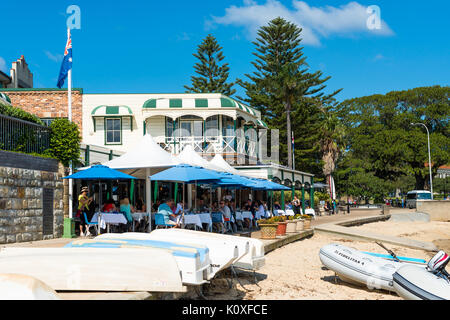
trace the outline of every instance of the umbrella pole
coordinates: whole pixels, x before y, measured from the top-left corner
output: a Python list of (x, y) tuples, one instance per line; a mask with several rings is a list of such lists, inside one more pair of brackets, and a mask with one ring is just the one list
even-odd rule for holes
[(148, 215), (149, 221), (148, 233), (149, 232), (151, 232), (151, 225), (152, 221), (151, 214), (151, 207), (152, 203), (151, 198), (151, 185), (150, 172), (150, 168), (146, 168), (146, 210)]

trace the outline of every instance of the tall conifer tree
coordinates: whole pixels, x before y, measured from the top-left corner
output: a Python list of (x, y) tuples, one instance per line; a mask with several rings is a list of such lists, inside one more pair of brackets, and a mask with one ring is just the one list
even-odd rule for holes
[(233, 87), (234, 83), (227, 83), (230, 69), (228, 63), (220, 64), (224, 58), (222, 50), (215, 37), (209, 34), (198, 47), (197, 52), (193, 54), (199, 61), (194, 66), (195, 72), (199, 75), (191, 77), (192, 86), (184, 86), (187, 91), (185, 92), (204, 93), (221, 93), (228, 96), (232, 96), (236, 91)]
[[(323, 104), (328, 103), (340, 90), (336, 91), (329, 95), (325, 95), (322, 91), (325, 87), (324, 83), (331, 77), (322, 78), (322, 72), (318, 71), (313, 73), (309, 72), (309, 67), (306, 62), (306, 58), (300, 46), (302, 29), (280, 17), (269, 22), (267, 26), (263, 26), (258, 30), (257, 39), (253, 43), (256, 47), (256, 60), (252, 64), (257, 70), (250, 75), (245, 75), (250, 81), (237, 80), (246, 91), (247, 98), (239, 98), (259, 110), (271, 128), (280, 129), (280, 155), (282, 159), (287, 159), (287, 165), (292, 169), (292, 142), (291, 131), (295, 131), (295, 138), (296, 142), (304, 141), (314, 134), (306, 125), (311, 121), (320, 110), (316, 100)], [(309, 158), (308, 168), (302, 167), (302, 170), (311, 170), (315, 172), (321, 172), (321, 163), (320, 148), (312, 140), (310, 145), (301, 144), (300, 148), (296, 148), (296, 158)], [(293, 118), (295, 122), (292, 127)], [(313, 163), (312, 158), (317, 161)]]

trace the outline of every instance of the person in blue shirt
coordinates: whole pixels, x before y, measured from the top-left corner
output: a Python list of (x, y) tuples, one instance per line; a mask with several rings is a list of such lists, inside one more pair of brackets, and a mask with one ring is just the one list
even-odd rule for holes
[[(162, 214), (164, 216), (164, 220), (165, 224), (169, 224), (172, 225), (177, 226), (176, 217), (171, 208), (172, 204), (173, 204), (173, 200), (168, 200), (167, 202), (164, 200), (162, 200), (161, 203), (158, 208), (158, 214)], [(175, 221), (171, 220), (174, 219), (175, 219)]]

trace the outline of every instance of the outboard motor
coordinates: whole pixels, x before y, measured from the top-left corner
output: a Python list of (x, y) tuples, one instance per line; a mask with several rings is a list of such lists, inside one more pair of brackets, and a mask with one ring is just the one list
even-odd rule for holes
[(443, 251), (441, 250), (432, 258), (430, 260), (427, 265), (427, 270), (433, 273), (438, 275), (441, 274), (448, 278), (449, 278), (449, 274), (446, 272), (445, 268), (448, 263), (450, 260), (450, 256)]

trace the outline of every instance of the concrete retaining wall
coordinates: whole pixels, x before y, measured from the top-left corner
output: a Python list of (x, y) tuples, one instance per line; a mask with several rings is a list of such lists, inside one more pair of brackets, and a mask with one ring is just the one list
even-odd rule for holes
[(416, 211), (418, 212), (425, 213), (429, 214), (431, 221), (450, 221), (450, 200), (418, 200), (416, 203)]

